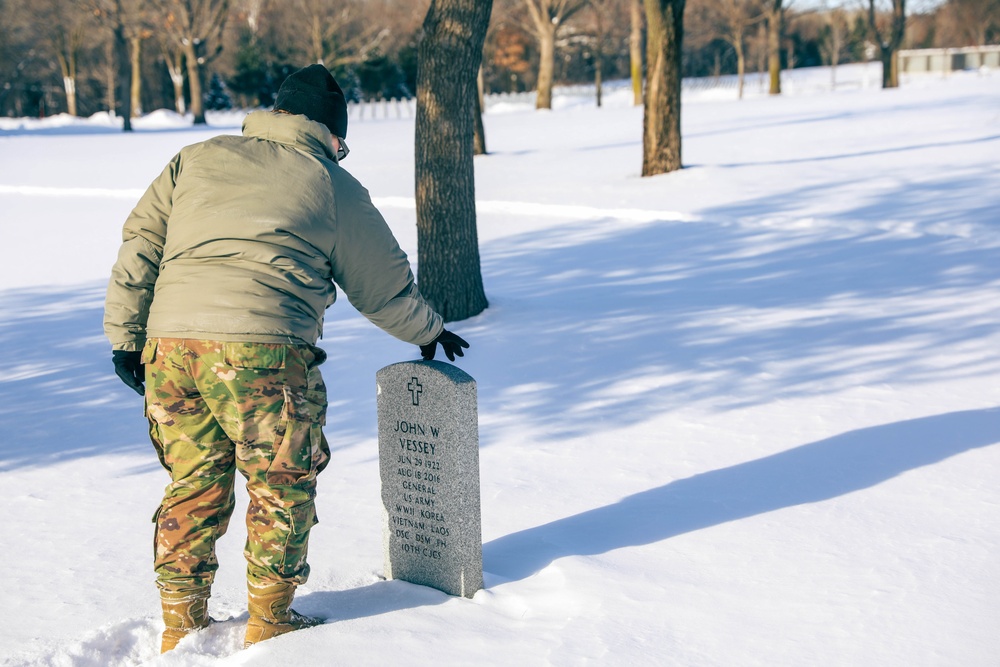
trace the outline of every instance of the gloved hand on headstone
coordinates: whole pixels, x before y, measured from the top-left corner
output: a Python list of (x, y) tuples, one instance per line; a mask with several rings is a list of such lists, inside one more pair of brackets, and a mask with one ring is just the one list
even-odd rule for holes
[(114, 350), (112, 353), (115, 371), (118, 377), (128, 386), (140, 395), (144, 395), (144, 366), (141, 361), (141, 352), (137, 351), (132, 351)]
[(469, 344), (463, 339), (457, 335), (447, 330), (443, 330), (441, 334), (431, 342), (425, 345), (420, 346), (421, 355), (424, 360), (433, 360), (435, 355), (437, 345), (440, 344), (449, 361), (454, 361), (456, 356), (460, 357), (464, 356), (463, 348), (470, 348)]

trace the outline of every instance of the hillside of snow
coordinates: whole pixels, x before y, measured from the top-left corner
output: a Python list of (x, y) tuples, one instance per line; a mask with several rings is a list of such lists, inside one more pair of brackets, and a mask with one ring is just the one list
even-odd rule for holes
[[(0, 600), (0, 666), (392, 665), (995, 666), (1000, 661), (1000, 224), (1000, 73), (983, 71), (907, 80), (899, 90), (879, 91), (877, 71), (840, 67), (844, 85), (829, 91), (829, 70), (800, 71), (784, 96), (735, 98), (731, 86), (686, 90), (683, 112), (684, 170), (640, 179), (642, 109), (631, 106), (627, 88), (611, 89), (601, 109), (583, 92), (563, 91), (552, 112), (536, 112), (522, 100), (497, 103), (485, 117), (488, 154), (475, 160), (483, 275), (491, 308), (451, 327), (473, 345), (458, 365), (478, 380), (485, 589), (469, 600), (383, 577), (374, 375), (381, 366), (418, 356), (416, 349), (381, 333), (343, 302), (328, 313), (324, 340), (332, 463), (319, 479), (318, 516), (310, 547), (312, 578), (298, 593), (296, 609), (328, 618), (324, 625), (241, 650), (246, 613), (241, 512), (218, 547), (221, 567), (210, 606), (219, 623), (159, 657), (160, 614), (152, 570), (152, 516), (168, 479), (148, 442), (141, 400), (115, 377), (101, 326), (104, 290), (126, 216), (142, 191), (180, 147), (220, 133), (239, 133), (241, 113), (218, 114), (206, 128), (161, 111), (137, 122), (138, 131), (124, 136), (110, 119), (0, 119), (0, 482), (6, 577)], [(412, 119), (393, 116), (351, 121), (347, 167), (367, 188), (416, 264)]]

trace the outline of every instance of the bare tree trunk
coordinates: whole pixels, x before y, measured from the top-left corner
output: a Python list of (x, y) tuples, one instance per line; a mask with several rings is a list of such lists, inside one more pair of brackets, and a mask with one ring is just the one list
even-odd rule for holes
[(762, 73), (766, 71), (768, 58), (767, 47), (767, 26), (765, 20), (758, 24), (757, 44), (761, 46), (755, 49), (757, 53), (756, 71), (761, 74), (758, 78), (759, 85), (759, 89), (763, 91), (764, 79)]
[(555, 27), (550, 29), (539, 35), (539, 70), (537, 84), (537, 90), (536, 109), (552, 109), (552, 91), (554, 75), (555, 33)]
[(106, 60), (107, 64), (106, 73), (106, 104), (111, 115), (114, 115), (116, 111), (116, 106), (115, 89), (116, 85), (115, 78), (116, 74), (115, 61), (115, 43), (113, 39), (107, 42), (106, 49)]
[(602, 105), (602, 65), (603, 55), (598, 48), (598, 53), (595, 54), (595, 78), (596, 100), (596, 105), (599, 109)]
[(536, 86), (537, 90), (536, 109), (551, 109), (552, 89), (554, 77), (555, 50), (557, 33), (570, 18), (589, 4), (589, 0), (524, 0), (533, 26), (533, 32), (539, 46), (539, 68)]
[(64, 77), (64, 88), (66, 92), (67, 104), (67, 113), (72, 116), (78, 115), (77, 108), (76, 81), (76, 77)]
[(131, 113), (132, 117), (138, 117), (142, 115), (141, 100), (142, 81), (141, 66), (141, 52), (142, 36), (134, 36), (130, 39), (131, 49), (131, 67), (132, 71), (130, 95), (131, 99)]
[(882, 88), (894, 88), (898, 87), (898, 74), (896, 65), (897, 59), (895, 50), (880, 50), (880, 58), (882, 65)]
[(188, 77), (188, 84), (190, 96), (190, 108), (193, 115), (193, 124), (206, 124), (204, 112), (201, 79), (201, 72), (196, 53), (195, 44), (190, 41), (184, 45), (184, 53)]
[[(111, 34), (108, 57), (109, 63), (113, 63), (113, 71), (109, 73), (109, 109), (111, 113), (118, 113), (122, 119), (124, 132), (132, 132), (132, 77), (133, 63), (130, 45), (132, 36), (142, 29), (145, 19), (144, 2), (124, 0), (111, 0), (101, 1), (93, 0), (88, 3), (81, 3)], [(111, 92), (117, 87), (117, 95)]]
[(175, 109), (178, 114), (184, 115), (187, 109), (184, 94), (184, 74), (183, 55), (179, 50), (169, 48), (164, 45), (163, 50), (164, 58), (173, 87), (175, 98)]
[(770, 81), (769, 95), (777, 95), (781, 93), (781, 58), (780, 47), (783, 17), (782, 0), (772, 0), (767, 17), (767, 36), (768, 66)]
[(875, 7), (875, 0), (869, 0), (869, 28), (878, 47), (883, 68), (883, 88), (894, 88), (899, 86), (897, 52), (902, 44), (905, 34), (906, 21), (905, 0), (892, 0), (893, 7), (888, 36), (884, 36), (879, 30)]
[(736, 39), (734, 40), (734, 44), (737, 60), (738, 88), (738, 99), (742, 100), (744, 95), (745, 73), (745, 56), (742, 41), (742, 34)]
[(475, 109), (474, 120), (474, 132), (473, 155), (483, 155), (487, 154), (484, 125), (482, 117), (484, 109), (484, 99), (483, 94), (484, 82), (482, 66), (480, 66), (476, 79)]
[(77, 116), (77, 104), (76, 85), (77, 81), (76, 66), (76, 57), (74, 53), (64, 55), (59, 53), (59, 61), (63, 77), (63, 82), (67, 105), (67, 113), (72, 116)]
[(844, 39), (844, 35), (847, 19), (842, 9), (834, 9), (828, 17), (828, 24), (830, 29), (829, 36), (829, 48), (831, 75), (831, 90), (836, 90), (836, 74)]
[(113, 29), (114, 53), (117, 66), (118, 99), (121, 105), (121, 116), (123, 120), (123, 131), (128, 132), (132, 131), (131, 120), (131, 63), (128, 40), (126, 36), (124, 26), (119, 19), (118, 23)]
[[(50, 4), (26, 2), (26, 6), (34, 6), (29, 14), (32, 18), (45, 19), (39, 21), (37, 36), (42, 38), (43, 45), (50, 48), (59, 63), (66, 103), (67, 113), (72, 116), (77, 116), (77, 74), (79, 58), (83, 41), (89, 37), (87, 24), (88, 12), (86, 7), (78, 7), (71, 3), (54, 2)], [(0, 33), (0, 53), (12, 46), (4, 43), (4, 36)], [(18, 15), (15, 11), (13, 16), (4, 17), (16, 24)], [(0, 0), (0, 16), (4, 15), (4, 2)], [(5, 87), (10, 88), (11, 83), (7, 82)], [(29, 57), (35, 56), (33, 51)]]
[(846, 13), (842, 10), (835, 10), (831, 18), (833, 44), (832, 59), (831, 57), (833, 67), (839, 66), (840, 56), (847, 36), (848, 24), (848, 19)]
[(478, 70), (476, 82), (477, 88), (477, 95), (480, 106), (481, 113), (485, 113), (485, 102), (484, 98), (485, 94), (485, 81), (484, 72), (481, 64)]
[(642, 176), (650, 176), (682, 169), (680, 124), (681, 114), (681, 62), (685, 0), (645, 0), (647, 24), (647, 80), (644, 109), (643, 134), (643, 157)]
[(642, 21), (642, 0), (630, 0), (631, 18), (631, 29), (629, 42), (631, 79), (634, 99), (634, 106), (640, 106), (643, 102)]
[[(830, 64), (831, 72), (831, 90), (836, 91), (836, 73), (839, 62), (840, 38), (839, 34), (835, 36), (831, 33), (831, 38), (833, 41), (831, 48), (831, 60)], [(839, 28), (833, 28), (833, 30), (837, 30)]]
[(482, 49), (493, 0), (432, 0), (425, 19), (423, 34), (418, 47), (417, 104), (415, 136), (415, 161), (419, 286), (424, 298), (448, 321), (462, 320), (480, 313), (488, 306), (482, 281), (476, 221), (473, 154), (474, 118), (476, 91), (476, 75), (481, 63)]
[(230, 0), (145, 0), (145, 2), (156, 5), (163, 19), (171, 45), (171, 50), (182, 53), (187, 73), (190, 104), (194, 124), (205, 124), (202, 77), (205, 68), (223, 49), (223, 37), (226, 21), (230, 12)]
[(320, 16), (315, 10), (311, 16), (310, 27), (311, 61), (317, 64), (324, 64), (324, 54), (323, 31)]
[(187, 107), (185, 97), (184, 95), (183, 74), (177, 75), (171, 72), (171, 78), (174, 90), (175, 98), (175, 109), (178, 114), (185, 115), (187, 111)]

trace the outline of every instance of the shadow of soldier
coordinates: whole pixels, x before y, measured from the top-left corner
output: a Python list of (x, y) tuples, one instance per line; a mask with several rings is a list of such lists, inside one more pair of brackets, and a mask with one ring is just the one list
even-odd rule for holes
[(752, 461), (682, 479), (626, 497), (620, 501), (501, 537), (484, 545), (484, 570), (510, 580), (520, 580), (540, 571), (558, 558), (602, 554), (616, 549), (650, 544), (683, 534), (793, 506), (819, 502), (878, 485), (909, 470), (931, 465), (956, 455), (1000, 442), (1000, 408), (950, 413), (856, 430)]
[(326, 624), (342, 621), (376, 616), (405, 609), (442, 604), (451, 599), (447, 594), (429, 587), (413, 584), (400, 580), (378, 582), (357, 588), (337, 591), (319, 591), (303, 594), (296, 597), (294, 608), (303, 613), (324, 618)]

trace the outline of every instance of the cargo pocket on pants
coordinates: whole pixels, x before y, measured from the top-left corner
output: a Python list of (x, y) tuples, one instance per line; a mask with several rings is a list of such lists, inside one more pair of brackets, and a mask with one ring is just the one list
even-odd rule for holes
[(274, 447), (274, 456), (266, 474), (266, 482), (271, 485), (291, 486), (308, 477), (313, 476), (325, 465), (329, 455), (326, 450), (322, 428), (325, 422), (327, 403), (324, 391), (295, 392), (286, 386), (284, 390), (284, 401)]
[(294, 506), (288, 509), (289, 527), (288, 537), (281, 560), (281, 574), (285, 577), (297, 578), (306, 576), (309, 572), (305, 571), (308, 546), (309, 530), (319, 522), (316, 515), (314, 499)]
[(162, 440), (159, 435), (159, 425), (151, 419), (149, 419), (149, 430), (150, 438), (155, 450), (159, 461), (164, 469), (170, 472), (170, 468), (166, 462), (164, 451), (162, 444)]
[(146, 400), (145, 411), (148, 423), (148, 431), (151, 442), (155, 450), (161, 465), (169, 472), (171, 468), (167, 465), (165, 457), (163, 438), (160, 431), (160, 422), (169, 418), (169, 417), (162, 405), (155, 401), (151, 401), (147, 393)]
[[(163, 406), (156, 400), (150, 398), (153, 394), (153, 389), (147, 373), (146, 384), (146, 390), (144, 394), (144, 412), (148, 422), (148, 429), (150, 440), (153, 445), (161, 465), (169, 471), (168, 467), (165, 461), (162, 437), (159, 430), (159, 422), (169, 418)], [(148, 366), (155, 361), (158, 343), (158, 339), (148, 339), (141, 350), (141, 361), (144, 366)]]

